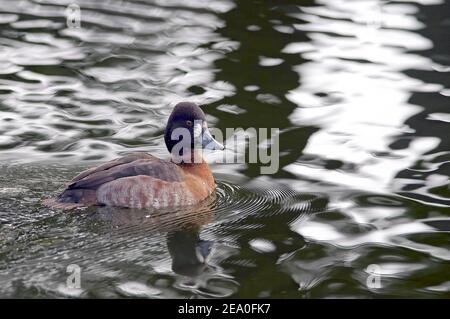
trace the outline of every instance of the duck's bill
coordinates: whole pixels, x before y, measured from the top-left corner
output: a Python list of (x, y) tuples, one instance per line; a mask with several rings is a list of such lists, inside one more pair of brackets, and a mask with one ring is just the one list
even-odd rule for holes
[(202, 145), (203, 149), (214, 150), (224, 150), (225, 148), (221, 143), (214, 139), (212, 135), (210, 134), (209, 130), (205, 130), (203, 133), (202, 140)]

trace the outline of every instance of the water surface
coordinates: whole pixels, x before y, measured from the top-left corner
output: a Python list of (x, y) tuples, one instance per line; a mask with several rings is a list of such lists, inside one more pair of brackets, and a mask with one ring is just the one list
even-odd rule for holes
[[(360, 1), (317, 0), (313, 1), (203, 1), (199, 0), (141, 1), (100, 0), (92, 1), (0, 0), (0, 296), (25, 298), (74, 297), (216, 298), (220, 297), (281, 298), (379, 297), (450, 298), (450, 114), (449, 110), (450, 34), (450, 4), (439, 0), (395, 1), (368, 0)], [(146, 151), (167, 159), (163, 138), (164, 125), (174, 103), (188, 99), (203, 105), (211, 125), (221, 129), (241, 127), (280, 128), (280, 170), (274, 175), (260, 175), (260, 164), (212, 164), (218, 186), (216, 197), (198, 206), (176, 211), (147, 211), (101, 208), (64, 212), (43, 208), (40, 200), (57, 193), (78, 171), (132, 151)], [(76, 264), (81, 268), (81, 289), (70, 289), (66, 287), (67, 265)], [(81, 28), (67, 27), (66, 7), (74, 3), (81, 7)], [(375, 276), (381, 285), (374, 287), (367, 284)]]

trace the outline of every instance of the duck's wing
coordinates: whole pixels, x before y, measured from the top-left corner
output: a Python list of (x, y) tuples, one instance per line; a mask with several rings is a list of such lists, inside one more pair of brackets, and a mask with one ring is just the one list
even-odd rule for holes
[(157, 158), (149, 154), (141, 152), (129, 154), (120, 158), (115, 159), (98, 166), (88, 169), (80, 173), (76, 176), (70, 181), (69, 185), (85, 178), (96, 173), (107, 170), (114, 167), (125, 164), (141, 159), (146, 159), (150, 161), (153, 160), (158, 160)]
[(151, 155), (143, 153), (129, 155), (109, 162), (81, 173), (72, 180), (67, 187), (67, 190), (80, 189), (86, 189), (95, 190), (102, 185), (111, 181), (126, 177), (137, 176), (141, 175), (150, 176), (165, 181), (173, 182), (174, 181), (179, 182), (183, 181), (184, 177), (181, 169), (176, 164), (161, 160)]
[(184, 178), (183, 170), (173, 163), (161, 160), (151, 155), (144, 153), (134, 153), (84, 171), (71, 180), (65, 190), (56, 198), (49, 198), (44, 200), (43, 204), (48, 207), (62, 209), (69, 209), (98, 204), (97, 197), (97, 189), (104, 184), (123, 178), (129, 178), (141, 176), (150, 176), (157, 180), (168, 182), (182, 182)]

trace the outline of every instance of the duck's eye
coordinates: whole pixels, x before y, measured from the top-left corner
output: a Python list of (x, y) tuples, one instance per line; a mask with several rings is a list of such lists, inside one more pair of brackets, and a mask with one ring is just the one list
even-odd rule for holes
[(193, 124), (193, 122), (189, 120), (187, 120), (186, 123), (187, 126), (191, 127)]

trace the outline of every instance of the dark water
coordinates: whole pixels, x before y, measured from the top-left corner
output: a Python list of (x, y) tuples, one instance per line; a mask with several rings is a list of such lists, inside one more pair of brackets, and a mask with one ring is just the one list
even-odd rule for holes
[[(443, 0), (392, 1), (349, 1), (337, 0), (297, 1), (211, 1), (189, 0), (151, 1), (18, 1), (0, 0), (0, 297), (145, 297), (158, 298), (263, 297), (286, 298), (363, 297), (450, 297), (450, 76), (450, 3)], [(166, 118), (176, 102), (189, 99), (204, 105), (211, 124), (221, 129), (240, 127), (279, 127), (280, 169), (275, 175), (261, 175), (258, 164), (212, 165), (218, 183), (217, 197), (195, 208), (176, 211), (144, 211), (101, 208), (70, 212), (54, 211), (41, 207), (40, 199), (55, 194), (77, 171), (136, 149), (167, 158), (162, 136)], [(81, 28), (69, 28), (66, 23), (66, 7), (74, 2), (81, 7)], [(66, 288), (67, 268), (72, 263), (81, 268), (81, 289)], [(367, 284), (372, 278), (380, 284), (374, 287)]]

